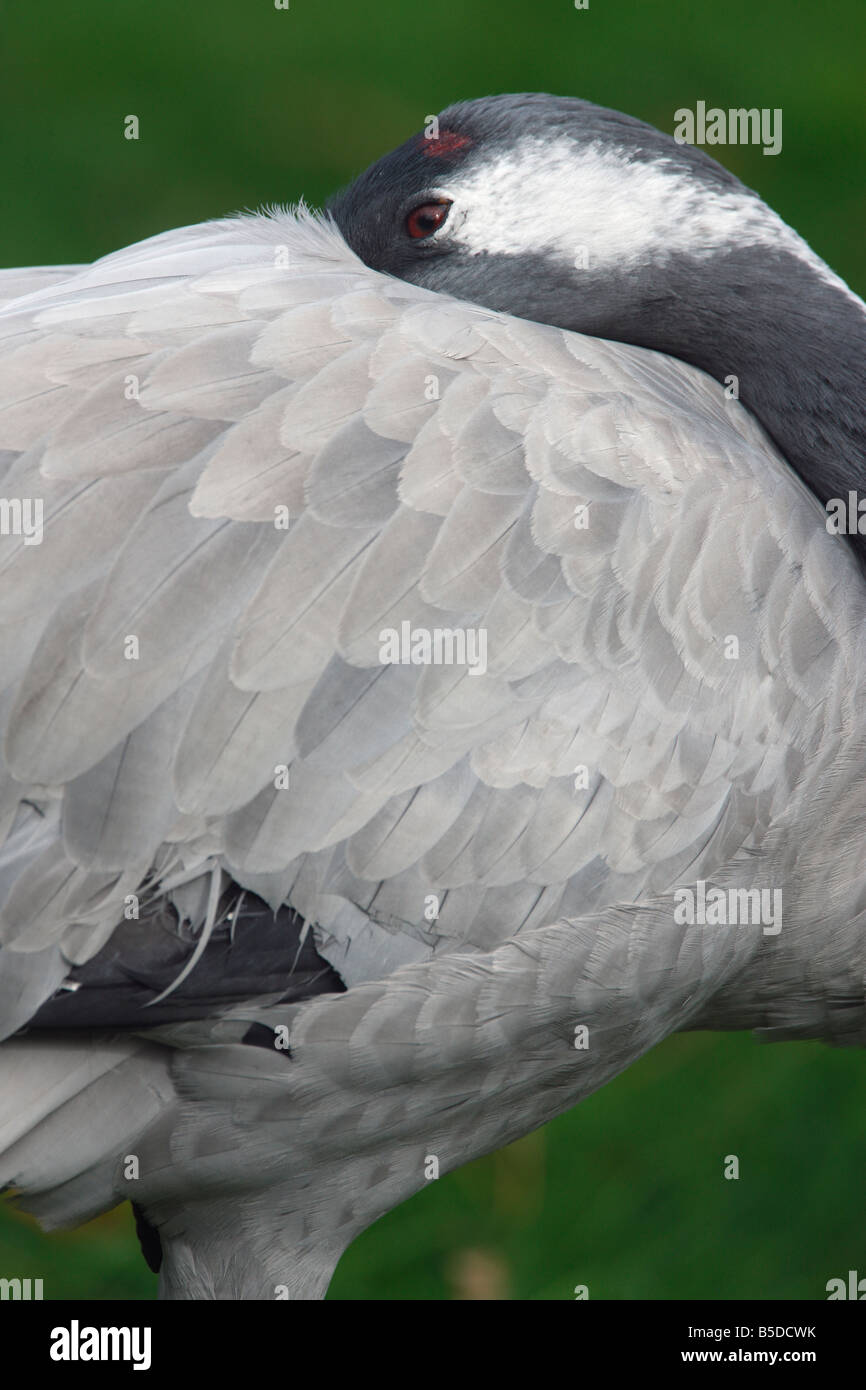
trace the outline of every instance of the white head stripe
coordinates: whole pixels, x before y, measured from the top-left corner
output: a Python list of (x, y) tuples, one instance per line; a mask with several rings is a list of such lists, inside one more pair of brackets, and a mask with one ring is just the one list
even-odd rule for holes
[(519, 142), (514, 148), (469, 166), (447, 189), (456, 204), (443, 234), (473, 254), (483, 252), (508, 255), (548, 253), (585, 268), (620, 268), (650, 260), (661, 265), (669, 255), (685, 253), (707, 258), (733, 246), (763, 246), (792, 252), (832, 285), (851, 293), (798, 234), (750, 191), (712, 186), (663, 158), (652, 161), (630, 159), (628, 151), (597, 144), (582, 147), (564, 136), (548, 141), (533, 137)]

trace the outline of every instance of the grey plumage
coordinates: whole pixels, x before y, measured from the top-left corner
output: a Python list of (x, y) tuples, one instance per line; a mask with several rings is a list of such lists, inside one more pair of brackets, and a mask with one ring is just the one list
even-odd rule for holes
[[(825, 530), (823, 510), (750, 413), (695, 366), (456, 299), (365, 266), (332, 222), (299, 212), (230, 220), (162, 235), (81, 270), (25, 278), (0, 316), (0, 448), (20, 452), (7, 477), (47, 496), (43, 544), (0, 536), (0, 623), (26, 622), (5, 680), (2, 791), (10, 806), (0, 860), (0, 1022), (10, 1039), (2, 1048), (0, 1174), (49, 1225), (79, 1220), (128, 1196), (120, 1156), (139, 1154), (135, 1198), (164, 1245), (163, 1292), (175, 1297), (318, 1297), (348, 1240), (424, 1182), (424, 1155), (436, 1152), (444, 1171), (523, 1133), (587, 1095), (676, 1028), (713, 1023), (863, 1042), (862, 700), (866, 595), (854, 554)], [(207, 1015), (128, 1013), (123, 1035), (61, 1038), (56, 988), (71, 961), (83, 999), (122, 940), (112, 936), (132, 897), (175, 917), (179, 955), (194, 949), (205, 896), (182, 897), (217, 868), (246, 890), (305, 919), (323, 973), (349, 990), (301, 998), (251, 974), (226, 998), (227, 964)], [(700, 878), (721, 888), (784, 889), (785, 926), (777, 939), (754, 925), (679, 924), (672, 892)], [(484, 630), (488, 666), (382, 663), (383, 628)], [(289, 1049), (261, 1047), (262, 1031), (286, 1027)], [(590, 1050), (572, 1046), (578, 1024), (590, 1027)]]

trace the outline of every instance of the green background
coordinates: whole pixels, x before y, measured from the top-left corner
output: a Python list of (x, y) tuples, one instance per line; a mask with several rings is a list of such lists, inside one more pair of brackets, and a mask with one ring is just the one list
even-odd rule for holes
[[(783, 108), (783, 148), (779, 157), (765, 157), (758, 146), (710, 151), (767, 199), (861, 294), (866, 289), (864, 68), (866, 9), (859, 0), (818, 5), (780, 0), (730, 0), (725, 4), (597, 0), (579, 12), (570, 0), (331, 0), (293, 0), (281, 11), (271, 1), (79, 0), (72, 6), (1, 8), (3, 175), (0, 265), (85, 261), (169, 227), (304, 195), (314, 205), (452, 100), (502, 91), (540, 90), (579, 95), (629, 112), (671, 132), (676, 108), (707, 105)], [(807, 1044), (760, 1046), (747, 1036), (695, 1035), (671, 1039), (585, 1104), (512, 1147), (440, 1180), (366, 1233), (344, 1257), (332, 1285), (331, 1298), (573, 1298), (575, 1285), (588, 1284), (590, 1298), (824, 1298), (827, 1279), (866, 1268), (864, 1229), (866, 1137), (862, 1055)], [(0, 1276), (42, 1277), (47, 1298), (150, 1298), (157, 1284), (138, 1254), (128, 1206), (79, 1231), (48, 1235), (7, 1208), (0, 1213)], [(139, 116), (140, 140), (123, 139), (124, 116)], [(737, 1182), (722, 1176), (729, 1153), (741, 1160)]]

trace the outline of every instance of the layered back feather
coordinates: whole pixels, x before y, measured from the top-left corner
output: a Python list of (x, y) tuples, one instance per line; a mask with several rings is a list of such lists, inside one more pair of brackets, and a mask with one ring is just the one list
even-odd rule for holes
[[(63, 1195), (42, 1204), (59, 1219), (73, 1219), (122, 1195), (115, 1154), (140, 1131), (156, 1158), (150, 1204), (168, 1232), (178, 1232), (177, 1197), (239, 1182), (236, 1147), (254, 1135), (262, 1173), (291, 1147), (297, 1172), (282, 1210), (302, 1211), (313, 1153), (329, 1193), (328, 1162), (361, 1151), (370, 1193), (321, 1240), (329, 1250), (424, 1180), (413, 1165), (436, 1133), (451, 1165), (529, 1128), (605, 1080), (664, 1034), (711, 1010), (731, 979), (750, 979), (751, 1023), (809, 1033), (845, 1033), (833, 1001), (862, 967), (862, 872), (830, 861), (814, 837), (859, 828), (865, 598), (858, 568), (752, 417), (702, 373), (658, 355), (489, 312), (370, 271), (329, 224), (303, 212), (232, 219), (164, 234), (84, 268), (22, 281), (0, 315), (0, 453), (4, 498), (42, 501), (44, 536), (0, 535), (0, 1025), (7, 1036), (29, 1021), (71, 968), (101, 951), (132, 901), (157, 903), (216, 872), (303, 917), (349, 993), (277, 1010), (253, 998), (228, 1018), (184, 1026), (99, 1053), (88, 1085), (62, 1080), (59, 1105), (131, 1073), (152, 1099), (130, 1107), (99, 1153), (84, 1145), (58, 1176), (13, 1135), (8, 1178)], [(697, 879), (790, 892), (789, 933), (773, 963), (760, 930), (685, 929), (673, 920), (672, 890)], [(412, 661), (413, 639), (461, 632), (485, 662)], [(241, 1044), (250, 1021), (293, 1029), (291, 1084), (283, 1058)], [(599, 1017), (599, 1055), (577, 1078), (568, 1040), (583, 1017)], [(804, 953), (813, 961), (815, 988), (791, 997), (784, 987)], [(38, 1066), (46, 1046), (17, 1039), (14, 1068)], [(274, 1092), (286, 1099), (284, 1130), (260, 1129)], [(523, 1100), (509, 1118), (493, 1105), (496, 1087)], [(404, 642), (399, 663), (382, 656), (391, 633)], [(47, 1101), (22, 1129), (51, 1122)], [(858, 943), (839, 967), (841, 931)]]

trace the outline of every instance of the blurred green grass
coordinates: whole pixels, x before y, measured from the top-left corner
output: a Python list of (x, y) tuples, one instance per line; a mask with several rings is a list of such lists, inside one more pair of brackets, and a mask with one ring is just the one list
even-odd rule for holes
[[(365, 1232), (342, 1258), (328, 1296), (333, 1299), (445, 1300), (459, 1298), (572, 1299), (576, 1284), (588, 1285), (590, 1299), (823, 1299), (829, 1278), (866, 1266), (861, 1180), (866, 1162), (862, 1054), (810, 1044), (762, 1045), (744, 1035), (698, 1034), (671, 1038), (607, 1087), (542, 1129), (501, 1151), (441, 1178)], [(156, 1281), (139, 1256), (130, 1209), (127, 1205), (77, 1231), (43, 1234), (32, 1220), (0, 1207), (0, 1275), (43, 1279), (45, 1298), (136, 1299), (156, 1297)], [(739, 1179), (724, 1178), (726, 1157), (739, 1157)]]
[[(213, 0), (206, 6), (178, 7), (173, 0), (82, 0), (74, 7), (1, 7), (4, 47), (0, 100), (4, 161), (0, 265), (85, 261), (168, 227), (303, 195), (314, 205), (451, 100), (500, 91), (543, 90), (585, 96), (673, 130), (673, 111), (702, 99), (713, 105), (783, 108), (784, 145), (776, 159), (748, 146), (710, 151), (767, 199), (861, 293), (866, 285), (863, 69), (866, 9), (856, 0), (793, 8), (784, 0), (731, 0), (724, 8), (672, 0), (662, 6), (631, 0), (576, 11), (569, 0), (440, 0), (428, 7), (388, 0), (293, 0), (285, 12), (265, 0)], [(347, 1252), (333, 1281), (330, 1298), (442, 1299), (479, 1296), (567, 1299), (584, 1283), (593, 1298), (824, 1298), (826, 1280), (853, 1268), (866, 1272), (861, 1185), (866, 1156), (861, 1055), (801, 1044), (762, 1047), (747, 1037), (699, 1035), (671, 1039), (593, 1098), (533, 1136), (440, 1180), (378, 1223)], [(128, 1206), (76, 1232), (46, 1234), (7, 1207), (0, 1212), (0, 1276), (43, 1277), (47, 1298), (153, 1298), (157, 1284), (140, 1257)], [(122, 138), (125, 115), (138, 114), (142, 135), (136, 143)], [(722, 1178), (724, 1155), (740, 1157), (739, 1181)]]

